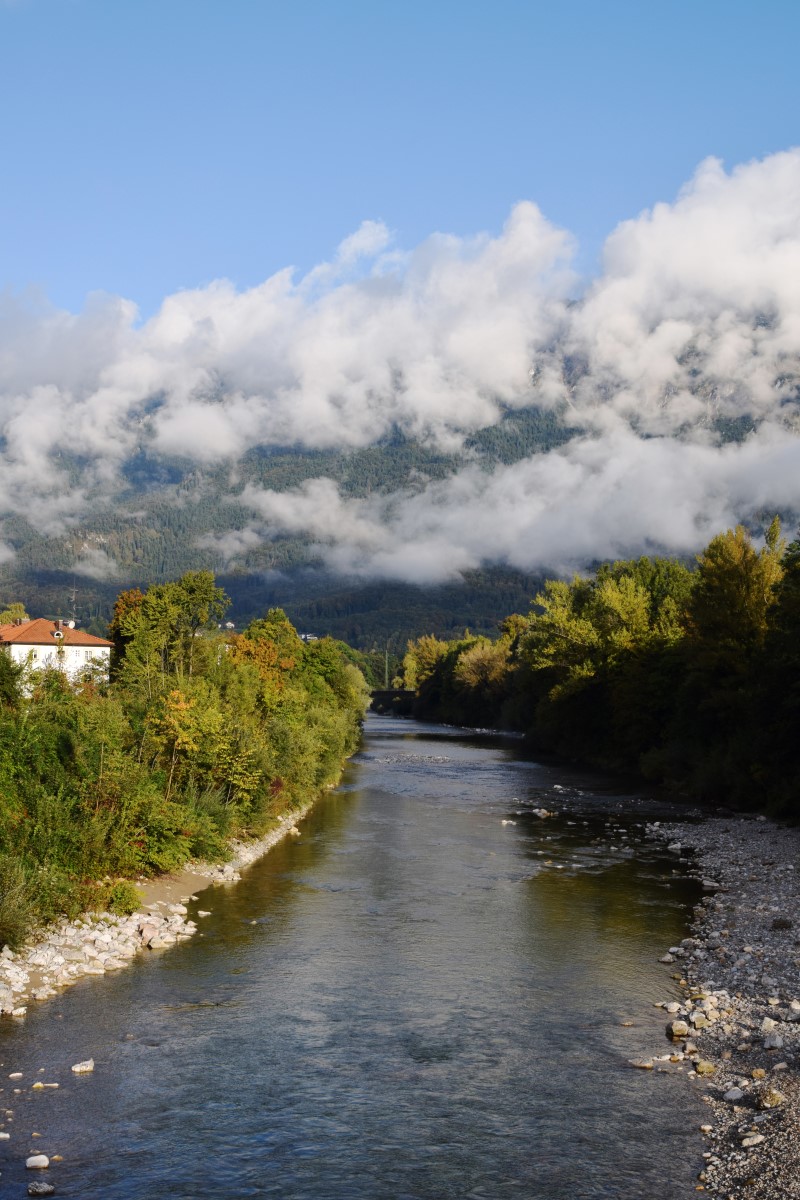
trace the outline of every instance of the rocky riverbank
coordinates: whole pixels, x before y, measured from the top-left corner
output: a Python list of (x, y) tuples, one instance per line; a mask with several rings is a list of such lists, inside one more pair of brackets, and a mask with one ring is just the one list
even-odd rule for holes
[(709, 1107), (708, 1122), (702, 1127), (707, 1144), (696, 1190), (733, 1200), (793, 1200), (800, 1197), (800, 847), (800, 830), (783, 827), (762, 818), (716, 817), (697, 823), (650, 824), (648, 834), (664, 841), (677, 857), (699, 869), (705, 896), (697, 908), (691, 937), (669, 950), (662, 961), (673, 965), (685, 994), (683, 1001), (663, 1003), (672, 1061), (690, 1062)]
[[(284, 817), (266, 836), (253, 841), (233, 841), (230, 845), (231, 858), (223, 865), (200, 863), (189, 864), (179, 875), (138, 882), (143, 901), (140, 910), (128, 917), (108, 913), (86, 914), (78, 920), (58, 922), (15, 953), (5, 946), (0, 953), (0, 1013), (7, 1017), (24, 1018), (31, 1002), (44, 1001), (80, 979), (122, 969), (141, 952), (162, 949), (192, 936), (199, 926), (190, 918), (187, 903), (199, 899), (198, 892), (210, 886), (238, 882), (241, 870), (256, 861), (285, 836), (300, 836), (296, 824), (311, 806)], [(201, 918), (209, 913), (201, 908), (196, 915)]]

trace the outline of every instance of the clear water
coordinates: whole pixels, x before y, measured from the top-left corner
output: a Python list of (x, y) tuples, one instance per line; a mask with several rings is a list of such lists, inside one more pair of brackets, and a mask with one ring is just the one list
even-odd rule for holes
[[(0, 1025), (0, 1104), (14, 1110), (0, 1153), (5, 1194), (22, 1196), (31, 1177), (23, 1162), (31, 1151), (64, 1156), (44, 1174), (60, 1197), (107, 1198), (275, 1196), (288, 1200), (443, 1200), (449, 1198), (673, 1200), (692, 1191), (698, 1163), (701, 1105), (683, 1076), (633, 1070), (629, 1058), (666, 1049), (662, 1016), (651, 1004), (674, 993), (670, 974), (656, 959), (684, 932), (692, 893), (662, 852), (637, 840), (641, 814), (625, 816), (624, 800), (566, 772), (518, 760), (513, 742), (476, 737), (387, 718), (369, 718), (363, 750), (348, 768), (344, 782), (302, 825), (302, 839), (287, 841), (249, 871), (239, 885), (206, 891), (196, 906), (214, 910), (193, 941), (143, 957), (123, 972), (84, 981), (16, 1023)], [(97, 1063), (93, 1076), (72, 1077), (69, 1065), (91, 1055)], [(59, 1090), (30, 1091), (35, 1078), (59, 1081)], [(561, 814), (544, 821), (530, 811), (541, 804)]]

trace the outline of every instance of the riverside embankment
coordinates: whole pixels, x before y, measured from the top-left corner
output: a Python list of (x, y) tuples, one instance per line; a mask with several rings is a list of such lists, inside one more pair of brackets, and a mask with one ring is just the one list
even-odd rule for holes
[[(128, 917), (106, 912), (87, 914), (76, 920), (61, 920), (40, 933), (15, 953), (5, 946), (0, 953), (0, 1015), (24, 1019), (30, 1002), (41, 1002), (56, 996), (59, 990), (89, 976), (99, 976), (124, 968), (141, 952), (163, 949), (191, 936), (197, 931), (197, 922), (188, 917), (188, 902), (199, 898), (195, 893), (214, 884), (238, 883), (242, 870), (259, 859), (286, 836), (299, 836), (297, 824), (309, 811), (311, 804), (282, 817), (264, 837), (247, 841), (233, 840), (229, 845), (230, 857), (224, 864), (190, 863), (179, 874), (138, 880), (142, 906)], [(201, 918), (211, 914), (200, 908), (196, 913)]]
[(696, 910), (691, 936), (668, 950), (666, 957), (682, 975), (683, 1000), (668, 1004), (669, 1029), (673, 1041), (703, 1075), (707, 1105), (705, 1164), (698, 1185), (715, 1196), (759, 1200), (796, 1200), (800, 1195), (800, 842), (800, 831), (762, 818), (727, 816), (690, 823), (670, 823), (649, 829), (690, 869), (696, 867), (706, 894)]
[[(707, 1112), (683, 1063), (646, 1073), (630, 1067), (664, 1037), (664, 1014), (653, 1003), (683, 998), (660, 954), (685, 936), (697, 890), (671, 852), (647, 839), (644, 824), (668, 815), (582, 775), (519, 760), (514, 743), (372, 717), (362, 751), (347, 768), (342, 787), (325, 797), (301, 822), (300, 837), (286, 838), (244, 872), (236, 886), (194, 891), (184, 916), (198, 926), (195, 936), (133, 958), (128, 968), (81, 980), (21, 1019), (0, 1022), (3, 1186), (21, 1197), (31, 1179), (25, 1157), (40, 1152), (52, 1161), (43, 1176), (63, 1195), (133, 1200), (146, 1195), (245, 1197), (260, 1195), (302, 1200), (515, 1196), (525, 1200), (672, 1200), (693, 1190), (702, 1161), (699, 1128)], [(93, 1073), (73, 1076), (71, 1065), (92, 1058)]]

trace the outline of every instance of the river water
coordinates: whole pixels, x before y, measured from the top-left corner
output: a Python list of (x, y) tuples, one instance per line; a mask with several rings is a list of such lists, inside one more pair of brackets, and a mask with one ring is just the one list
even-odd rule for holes
[[(1, 1149), (3, 1194), (22, 1197), (34, 1173), (23, 1170), (26, 1153), (62, 1154), (43, 1174), (63, 1198), (274, 1197), (290, 1200), (441, 1200), (457, 1198), (532, 1200), (674, 1200), (694, 1190), (703, 1107), (684, 1075), (634, 1070), (628, 1059), (666, 1051), (663, 1015), (652, 1002), (673, 997), (675, 984), (658, 957), (684, 933), (694, 893), (665, 853), (641, 840), (642, 809), (581, 775), (521, 760), (515, 742), (370, 716), (361, 753), (348, 766), (343, 783), (302, 823), (302, 837), (279, 845), (235, 886), (207, 890), (193, 907), (213, 910), (193, 940), (140, 958), (126, 971), (87, 980), (0, 1029), (0, 1103), (13, 1111)], [(69, 1065), (92, 1055), (95, 1074), (73, 1077)], [(59, 1090), (30, 1091), (36, 1078), (60, 1083)], [(543, 820), (531, 811), (543, 806), (559, 814)]]

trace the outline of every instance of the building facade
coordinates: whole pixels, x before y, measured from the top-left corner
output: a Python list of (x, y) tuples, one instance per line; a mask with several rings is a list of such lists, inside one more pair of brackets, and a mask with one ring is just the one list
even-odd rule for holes
[(18, 664), (33, 670), (51, 667), (61, 670), (71, 679), (78, 679), (88, 671), (99, 669), (108, 679), (112, 642), (73, 628), (75, 623), (38, 618), (0, 625), (0, 647)]

